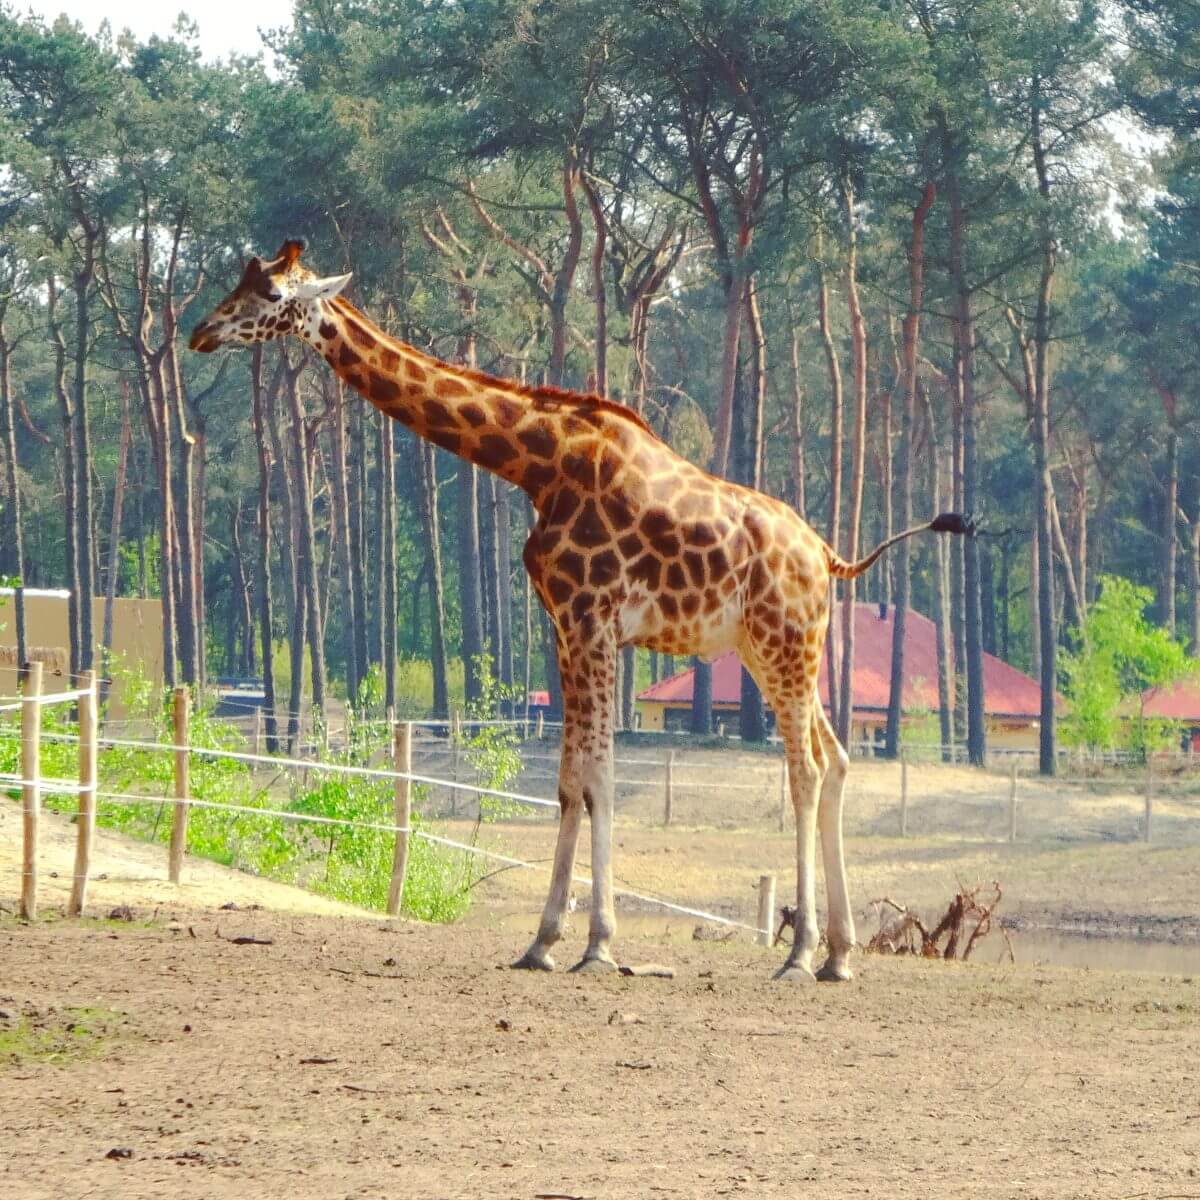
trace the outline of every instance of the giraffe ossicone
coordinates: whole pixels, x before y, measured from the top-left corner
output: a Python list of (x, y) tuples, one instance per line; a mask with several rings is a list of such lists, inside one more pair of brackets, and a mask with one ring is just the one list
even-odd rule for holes
[[(930, 529), (969, 535), (974, 525), (952, 514), (894, 536), (857, 563), (844, 561), (788, 506), (757, 491), (711, 476), (673, 451), (630, 409), (601, 397), (546, 387), (531, 387), (437, 360), (387, 334), (342, 296), (350, 275), (319, 278), (300, 263), (303, 243), (289, 239), (272, 260), (251, 259), (235, 289), (192, 331), (190, 347), (201, 352), (294, 334), (314, 349), (340, 377), (381, 411), (418, 435), (520, 487), (528, 494), (539, 515), (523, 551), (523, 562), (556, 630), (564, 709), (559, 789), (561, 812), (550, 887), (536, 938), (514, 967), (553, 970), (552, 948), (562, 936), (583, 812), (590, 814), (593, 891), (587, 945), (577, 970), (615, 970), (612, 856), (614, 687), (618, 649), (626, 644), (710, 658), (735, 648), (774, 711), (786, 750), (797, 837), (797, 905), (793, 944), (780, 976), (792, 979), (848, 980), (855, 933), (845, 873), (842, 833), (843, 790), (849, 762), (818, 699), (817, 682), (829, 615), (829, 578), (854, 578), (899, 539)], [(814, 973), (813, 960), (818, 944), (815, 866), (818, 832), (827, 884), (829, 959)]]

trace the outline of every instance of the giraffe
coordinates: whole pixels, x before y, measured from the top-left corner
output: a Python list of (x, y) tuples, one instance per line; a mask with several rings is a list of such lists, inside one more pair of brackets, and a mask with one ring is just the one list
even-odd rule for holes
[[(304, 243), (288, 239), (272, 260), (251, 259), (235, 289), (191, 333), (190, 346), (199, 353), (293, 334), (314, 349), (347, 384), (415, 434), (502, 477), (527, 492), (539, 517), (523, 550), (523, 562), (556, 630), (564, 712), (559, 781), (560, 817), (549, 892), (535, 938), (514, 968), (553, 970), (552, 947), (561, 940), (583, 811), (590, 817), (593, 893), (586, 950), (573, 970), (616, 970), (612, 863), (614, 684), (618, 649), (629, 643), (667, 653), (714, 657), (734, 647), (773, 707), (785, 747), (796, 829), (797, 877), (795, 937), (778, 977), (798, 981), (850, 979), (855, 930), (844, 869), (842, 807), (848, 760), (818, 699), (817, 680), (829, 616), (831, 578), (856, 578), (896, 541), (925, 530), (970, 534), (970, 521), (950, 513), (894, 536), (857, 562), (844, 561), (787, 505), (760, 492), (714, 477), (672, 451), (633, 411), (611, 400), (550, 387), (530, 387), (437, 360), (386, 334), (342, 295), (350, 275), (319, 278), (299, 262)], [(812, 968), (819, 942), (814, 861), (819, 831), (826, 884), (828, 958), (817, 972)]]

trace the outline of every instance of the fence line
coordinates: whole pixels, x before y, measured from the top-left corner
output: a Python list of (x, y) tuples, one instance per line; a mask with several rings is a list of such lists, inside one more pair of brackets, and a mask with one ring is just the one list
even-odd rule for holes
[[(20, 783), (26, 799), (22, 883), (22, 914), (27, 920), (35, 918), (37, 897), (38, 817), (42, 788), (54, 794), (76, 793), (81, 797), (77, 852), (69, 914), (80, 915), (84, 903), (96, 803), (165, 805), (170, 798), (100, 790), (96, 782), (96, 748), (100, 743), (175, 754), (176, 768), (168, 878), (178, 884), (186, 845), (188, 811), (193, 807), (238, 812), (308, 824), (364, 828), (395, 834), (398, 843), (391, 884), (397, 911), (403, 887), (407, 839), (415, 837), (520, 869), (546, 871), (547, 867), (412, 827), (409, 822), (371, 822), (203, 800), (190, 795), (187, 761), (192, 753), (213, 757), (410, 782), (422, 782), (526, 803), (558, 808), (555, 801), (424, 776), (407, 771), (389, 771), (200, 748), (188, 745), (188, 689), (175, 689), (175, 742), (168, 744), (99, 737), (95, 721), (96, 684), (51, 698), (40, 696), (41, 666), (35, 663), (27, 677), (27, 691), (20, 704), (23, 713), (21, 774), (0, 773), (1, 782)], [(41, 776), (39, 748), (42, 737), (79, 744), (80, 781)], [(614, 894), (729, 927), (744, 929), (761, 938), (764, 932), (757, 926), (622, 886), (614, 888)], [(41, 733), (41, 704), (83, 699), (80, 735)], [(396, 741), (398, 748), (411, 742), (411, 724)], [(572, 881), (593, 888), (592, 878), (573, 874)]]
[[(150, 742), (101, 736), (96, 740), (102, 745), (139, 749), (149, 752), (186, 753), (212, 758), (293, 768), (299, 770), (391, 780), (400, 779), (543, 807), (559, 808), (559, 802), (498, 789), (491, 789), (419, 774), (333, 763), (190, 746), (174, 743)], [(76, 735), (52, 733), (44, 735), (45, 739), (72, 742), (79, 740)]]

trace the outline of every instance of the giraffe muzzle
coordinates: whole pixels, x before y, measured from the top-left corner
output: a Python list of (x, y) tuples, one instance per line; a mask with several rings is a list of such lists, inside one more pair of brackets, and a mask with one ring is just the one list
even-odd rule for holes
[(214, 328), (210, 325), (202, 322), (194, 328), (189, 339), (189, 348), (200, 353), (210, 353), (216, 350), (220, 344), (219, 339)]

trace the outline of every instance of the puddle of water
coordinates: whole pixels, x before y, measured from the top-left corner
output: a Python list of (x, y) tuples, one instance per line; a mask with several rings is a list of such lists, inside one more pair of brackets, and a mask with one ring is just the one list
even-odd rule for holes
[[(1165, 974), (1200, 975), (1200, 944), (1184, 944), (1117, 937), (1084, 937), (1043, 930), (1027, 930), (1010, 932), (1018, 964), (1058, 966)], [(1007, 962), (1007, 950), (1002, 937), (992, 934), (972, 951), (972, 960), (984, 963)]]

